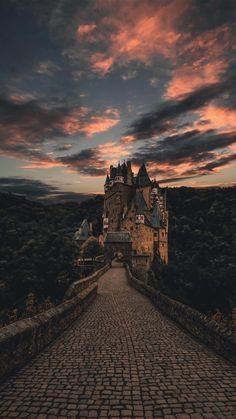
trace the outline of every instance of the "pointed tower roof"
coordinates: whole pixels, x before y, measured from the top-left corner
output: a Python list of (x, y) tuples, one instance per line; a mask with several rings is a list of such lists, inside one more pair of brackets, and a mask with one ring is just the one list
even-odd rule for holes
[(106, 182), (105, 180), (105, 185), (108, 185), (110, 181), (109, 175), (107, 171)]
[(141, 191), (137, 190), (135, 196), (135, 201), (136, 213), (139, 215), (145, 214), (145, 210), (146, 211), (148, 210), (146, 202)]
[(142, 187), (147, 186), (151, 186), (151, 181), (147, 172), (145, 164), (143, 163), (140, 168), (136, 178), (136, 185)]
[(159, 205), (155, 202), (151, 215), (151, 225), (155, 228), (160, 228), (161, 226), (161, 214), (160, 210)]

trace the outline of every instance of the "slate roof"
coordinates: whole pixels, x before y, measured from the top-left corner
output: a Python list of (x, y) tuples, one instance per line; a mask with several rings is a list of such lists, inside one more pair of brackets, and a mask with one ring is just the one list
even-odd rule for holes
[(152, 184), (148, 174), (146, 168), (145, 164), (143, 163), (139, 170), (139, 171), (136, 177), (136, 185), (142, 187), (147, 186), (151, 186)]
[(158, 228), (161, 227), (161, 214), (159, 206), (157, 203), (155, 203), (151, 214), (151, 224), (154, 228)]
[(136, 212), (139, 215), (141, 215), (145, 213), (148, 209), (146, 202), (141, 191), (137, 190), (136, 189), (135, 199), (134, 197), (135, 202)]
[(105, 239), (105, 243), (132, 243), (132, 241), (131, 236), (129, 232), (125, 232), (124, 231), (120, 232), (107, 232), (106, 238)]
[(84, 219), (79, 229), (75, 234), (75, 240), (85, 240), (91, 236), (92, 234), (90, 226), (87, 220), (88, 219)]

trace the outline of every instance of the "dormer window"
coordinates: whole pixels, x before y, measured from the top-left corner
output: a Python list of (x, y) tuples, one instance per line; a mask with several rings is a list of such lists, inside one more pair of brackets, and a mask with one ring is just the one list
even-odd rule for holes
[(116, 176), (115, 179), (115, 183), (124, 183), (124, 177), (122, 176)]
[(144, 224), (144, 215), (136, 215), (136, 224)]
[(103, 221), (103, 228), (106, 229), (108, 228), (108, 218), (104, 218)]

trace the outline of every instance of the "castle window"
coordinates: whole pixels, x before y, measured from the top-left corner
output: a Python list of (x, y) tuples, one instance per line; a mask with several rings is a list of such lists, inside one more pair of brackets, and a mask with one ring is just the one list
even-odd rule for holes
[(132, 227), (131, 225), (130, 230), (133, 231), (133, 226)]

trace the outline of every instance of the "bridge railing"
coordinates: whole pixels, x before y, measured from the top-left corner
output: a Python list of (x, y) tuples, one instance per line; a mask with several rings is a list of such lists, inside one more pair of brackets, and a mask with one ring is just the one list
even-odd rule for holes
[(75, 281), (69, 288), (66, 293), (63, 303), (33, 317), (17, 321), (0, 329), (0, 382), (11, 373), (30, 360), (58, 336), (62, 332), (76, 320), (79, 316), (93, 300), (96, 296), (98, 287), (97, 280), (105, 271), (109, 269), (110, 265), (106, 265), (101, 269), (90, 276), (81, 280)]
[(134, 277), (130, 270), (128, 265), (126, 265), (129, 283), (136, 289), (151, 299), (151, 300), (158, 309), (173, 320), (194, 336), (221, 355), (233, 363), (236, 363), (236, 341), (230, 332), (221, 328), (215, 320), (210, 320), (208, 317), (194, 309), (175, 300), (174, 300)]

